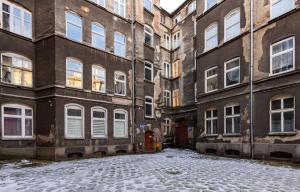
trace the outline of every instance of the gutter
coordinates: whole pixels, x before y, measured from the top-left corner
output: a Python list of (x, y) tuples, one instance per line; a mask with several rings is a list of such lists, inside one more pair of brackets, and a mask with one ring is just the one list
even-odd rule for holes
[(250, 130), (250, 136), (251, 154), (251, 159), (254, 159), (254, 142), (253, 123), (253, 104), (254, 100), (253, 93), (253, 77), (254, 59), (254, 0), (250, 0), (250, 64), (249, 68), (250, 80), (250, 99), (249, 103), (250, 113), (250, 124), (249, 122)]
[(131, 121), (132, 125), (131, 142), (133, 146), (133, 151), (136, 152), (135, 137), (135, 127), (136, 123), (135, 118), (136, 118), (135, 99), (135, 69), (136, 53), (135, 51), (136, 49), (135, 29), (136, 12), (135, 8), (136, 2), (135, 0), (132, 0), (131, 9), (131, 32), (133, 44), (132, 49), (132, 61), (131, 65), (132, 71), (132, 88), (131, 92), (132, 102), (132, 117)]

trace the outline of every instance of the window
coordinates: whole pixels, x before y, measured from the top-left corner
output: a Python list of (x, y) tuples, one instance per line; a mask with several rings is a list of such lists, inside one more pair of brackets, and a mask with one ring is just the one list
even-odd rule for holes
[(165, 23), (166, 19), (165, 21), (166, 17), (164, 14), (161, 14), (161, 22), (160, 20), (161, 24), (165, 24)]
[(197, 95), (197, 83), (194, 83), (194, 100), (196, 104), (198, 102)]
[(205, 10), (207, 10), (214, 6), (216, 3), (217, 5), (218, 0), (205, 0)]
[(145, 39), (145, 44), (152, 46), (153, 46), (153, 31), (151, 27), (147, 26), (144, 27)]
[(126, 36), (118, 32), (115, 32), (114, 35), (114, 53), (119, 56), (125, 57), (126, 55)]
[(119, 95), (124, 96), (126, 95), (126, 75), (124, 73), (120, 72), (115, 72), (115, 95)]
[(164, 96), (163, 94), (164, 103), (165, 107), (171, 107), (171, 92), (167, 90), (164, 90), (164, 94), (163, 92)]
[(181, 39), (180, 35), (180, 31), (176, 32), (173, 36), (173, 49), (175, 49), (179, 47), (180, 45), (181, 40), (180, 37)]
[(240, 134), (241, 130), (241, 125), (240, 110), (240, 106), (236, 105), (231, 105), (233, 106), (229, 106), (225, 107), (225, 134)]
[(286, 13), (291, 10), (294, 9), (295, 5), (295, 0), (270, 0), (271, 18), (275, 18)]
[(33, 110), (30, 108), (25, 106), (14, 104), (8, 104), (2, 106), (2, 137), (5, 138), (32, 138), (33, 136)]
[(95, 64), (92, 68), (92, 89), (93, 91), (102, 92), (106, 92), (106, 72), (104, 68), (99, 66), (95, 66)]
[(170, 135), (171, 133), (171, 119), (167, 118), (165, 119), (164, 120), (164, 131), (165, 135)]
[(271, 131), (272, 133), (289, 132), (294, 132), (295, 130), (295, 101), (294, 97), (287, 97), (283, 98), (277, 99), (271, 101)]
[(171, 65), (168, 63), (164, 63), (164, 77), (170, 79), (171, 77)]
[(4, 29), (17, 34), (23, 36), (30, 38), (32, 38), (32, 13), (14, 4), (4, 1), (2, 4), (2, 11), (2, 19), (0, 22), (0, 26)]
[(92, 23), (92, 46), (97, 48), (105, 50), (106, 43), (105, 38), (105, 28), (101, 25), (96, 23)]
[(171, 40), (170, 35), (166, 34), (164, 34), (163, 37), (164, 38), (163, 41), (163, 47), (167, 49), (171, 49)]
[(3, 83), (13, 84), (16, 85), (28, 87), (32, 87), (33, 85), (33, 79), (32, 64), (31, 60), (28, 59), (20, 55), (15, 54), (11, 53), (5, 53), (1, 54), (1, 72), (2, 70), (1, 78)]
[(84, 137), (84, 109), (82, 106), (75, 104), (69, 104), (65, 106), (65, 138), (68, 139), (83, 139)]
[(240, 11), (241, 10), (237, 9), (233, 11), (231, 11), (225, 18), (225, 22), (224, 20), (225, 26), (225, 34), (224, 32), (225, 38), (224, 36), (225, 41), (229, 40), (239, 35), (241, 30), (240, 27)]
[(151, 81), (152, 83), (153, 79), (153, 64), (149, 63), (150, 62), (145, 62), (144, 67), (144, 73), (145, 77), (144, 75), (145, 80)]
[(82, 84), (83, 78), (83, 67), (81, 62), (77, 60), (69, 58), (66, 61), (66, 86), (76, 88), (80, 88), (80, 90), (83, 86), (83, 82)]
[(218, 118), (218, 114), (216, 109), (210, 109), (205, 112), (205, 122), (206, 134), (208, 135), (212, 135), (217, 134), (217, 128)]
[(128, 126), (128, 122), (127, 111), (120, 109), (116, 109), (118, 110), (114, 110), (114, 137), (117, 138), (123, 138), (128, 137), (128, 130), (127, 132)]
[(193, 2), (189, 4), (188, 9), (188, 14), (189, 14), (196, 10), (196, 0), (193, 1)]
[(152, 0), (144, 0), (144, 8), (151, 12), (152, 12)]
[(235, 59), (225, 62), (225, 87), (230, 87), (236, 85), (240, 83), (240, 60), (239, 58), (235, 58)]
[(173, 92), (173, 107), (176, 107), (180, 106), (180, 93), (179, 89), (175, 90)]
[(295, 44), (295, 39), (296, 38), (293, 37), (289, 38), (279, 42), (272, 45), (271, 46), (271, 73), (272, 75), (287, 72), (293, 70), (294, 70), (295, 62), (295, 52), (294, 48)]
[(205, 91), (206, 93), (210, 92), (215, 91), (218, 89), (218, 74), (217, 72), (218, 68), (216, 67), (212, 67), (214, 68), (211, 68), (205, 71), (205, 89), (206, 87)]
[(145, 117), (152, 118), (153, 118), (153, 98), (148, 96), (146, 96), (145, 99)]
[(174, 62), (172, 67), (173, 77), (174, 78), (180, 77), (181, 71), (181, 66), (179, 60), (175, 62)]
[(92, 119), (91, 121), (92, 129), (91, 131), (93, 139), (94, 138), (103, 138), (107, 137), (107, 110), (103, 108), (99, 107), (93, 107), (91, 111), (91, 115)]
[(79, 41), (77, 42), (82, 42), (82, 38), (83, 34), (82, 29), (82, 18), (76, 14), (71, 12), (67, 12), (65, 13), (66, 21), (66, 37), (72, 40)]
[(205, 31), (205, 51), (207, 51), (214, 48), (218, 46), (218, 25), (215, 23), (208, 27)]
[(179, 15), (177, 16), (176, 16), (174, 20), (175, 24), (175, 25), (179, 23), (181, 20), (181, 16)]
[(94, 2), (99, 5), (103, 7), (105, 7), (106, 2), (105, 1), (107, 0), (92, 0), (90, 1)]
[(125, 10), (126, 6), (126, 2), (125, 1), (127, 0), (114, 0), (114, 12), (119, 15), (123, 17), (125, 17), (126, 12)]

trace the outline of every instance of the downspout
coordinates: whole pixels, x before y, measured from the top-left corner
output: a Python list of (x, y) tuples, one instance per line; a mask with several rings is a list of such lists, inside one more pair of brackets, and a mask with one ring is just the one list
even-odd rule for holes
[(253, 75), (254, 57), (254, 17), (254, 0), (250, 0), (250, 66), (249, 70), (250, 74), (250, 107), (250, 135), (251, 153), (251, 159), (254, 159), (254, 142), (253, 123)]
[(135, 9), (135, 0), (132, 0), (131, 7), (131, 28), (132, 44), (132, 61), (131, 65), (132, 71), (132, 89), (131, 93), (132, 101), (132, 131), (131, 142), (133, 146), (133, 151), (136, 152), (135, 135), (135, 120), (136, 116), (135, 103), (135, 69), (136, 51), (135, 53), (136, 48), (135, 29), (135, 20), (136, 16)]

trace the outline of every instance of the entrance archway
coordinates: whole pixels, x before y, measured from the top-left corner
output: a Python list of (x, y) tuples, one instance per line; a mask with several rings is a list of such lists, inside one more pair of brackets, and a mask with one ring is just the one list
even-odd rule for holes
[(145, 148), (146, 152), (153, 152), (154, 138), (153, 132), (151, 131), (146, 131), (145, 136)]

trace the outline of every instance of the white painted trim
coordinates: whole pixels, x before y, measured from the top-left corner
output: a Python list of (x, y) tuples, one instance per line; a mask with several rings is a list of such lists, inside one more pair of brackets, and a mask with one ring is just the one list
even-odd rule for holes
[[(114, 74), (114, 95), (122, 96), (126, 96), (127, 90), (127, 78), (126, 74), (120, 71), (115, 71)], [(125, 90), (124, 89), (124, 94), (119, 94), (115, 92), (115, 86), (117, 82), (120, 82), (125, 84), (124, 88)], [(116, 74), (121, 75), (125, 76), (124, 77), (124, 81), (116, 79)]]
[[(101, 24), (97, 22), (92, 22), (91, 25), (91, 44), (93, 47), (98, 48), (102, 50), (106, 50), (106, 28)], [(103, 37), (104, 41), (104, 48), (100, 48), (93, 44), (93, 36), (94, 34), (98, 36), (99, 36)], [(102, 34), (96, 31), (93, 31), (92, 26), (95, 25), (101, 28), (103, 28), (104, 33)]]
[[(145, 96), (145, 116), (147, 118), (153, 118), (154, 116), (154, 102), (153, 97), (149, 96)], [(151, 114), (149, 117), (146, 113), (146, 105), (151, 105)], [(150, 103), (146, 101), (147, 99), (151, 99), (152, 102)]]
[[(92, 91), (103, 93), (106, 93), (106, 85), (107, 81), (106, 74), (106, 69), (104, 67), (97, 65), (92, 65)], [(102, 69), (104, 72), (105, 77), (104, 78), (105, 85), (104, 86), (104, 91), (93, 90), (93, 72), (94, 68)]]
[(209, 93), (214, 92), (218, 90), (218, 88), (213, 90), (209, 91), (207, 89), (207, 84), (208, 80), (216, 77), (217, 79), (218, 87), (219, 87), (218, 77), (218, 73), (214, 74), (216, 75), (210, 76), (208, 79), (207, 74), (207, 72), (215, 69), (219, 69), (218, 68), (217, 66), (213, 67), (212, 67), (206, 70), (205, 71), (205, 93)]
[[(279, 15), (275, 16), (273, 15), (273, 11), (274, 12), (272, 8), (273, 8), (273, 5), (281, 1), (282, 1), (282, 0), (269, 0), (270, 17), (270, 20), (274, 19), (292, 10), (296, 7), (295, 4), (295, 0), (291, 0), (293, 3), (293, 9), (287, 11)], [(283, 0), (284, 1), (285, 1), (287, 0)], [(273, 2), (276, 1), (278, 2)]]
[[(146, 25), (144, 26), (144, 30), (145, 36), (147, 34), (151, 36), (151, 39), (150, 46), (153, 46), (154, 42), (154, 33), (152, 27), (148, 26), (150, 25)], [(147, 32), (146, 28), (147, 29), (151, 31), (151, 33)], [(146, 45), (146, 42), (145, 43)]]
[[(126, 47), (126, 43), (127, 39), (126, 35), (120, 32), (116, 31), (114, 33), (114, 54), (120, 57), (126, 57), (126, 51), (127, 53)], [(115, 45), (124, 46), (124, 51), (125, 49), (124, 55), (122, 55), (116, 54), (116, 48), (117, 46)], [(120, 35), (120, 36), (124, 37), (124, 42), (118, 41), (117, 41), (115, 37), (116, 35)]]
[[(113, 121), (114, 125), (114, 138), (128, 138), (128, 112), (126, 110), (122, 109), (115, 109), (113, 115), (114, 115), (113, 117), (114, 123)], [(117, 120), (120, 121), (125, 122), (125, 131), (124, 129), (125, 134), (124, 137), (119, 137), (115, 135), (115, 121), (116, 123), (115, 115), (116, 113), (120, 113), (125, 114), (125, 120)]]
[[(153, 1), (151, 0), (144, 0), (144, 8), (151, 12), (153, 12)], [(151, 5), (150, 10), (145, 6), (145, 1), (149, 1)]]
[[(64, 122), (65, 120), (64, 124), (65, 128), (64, 126), (64, 138), (67, 139), (84, 139), (85, 137), (85, 108), (82, 106), (78, 104), (72, 103), (68, 104), (67, 103), (64, 107)], [(67, 129), (68, 125), (67, 120), (68, 116), (67, 113), (67, 109), (72, 109), (81, 110), (82, 114), (81, 113), (81, 118), (79, 119), (82, 119), (82, 137), (69, 137), (67, 134)]]
[[(225, 62), (224, 65), (224, 88), (229, 88), (240, 84), (241, 80), (241, 68), (240, 61), (240, 57), (236, 57), (238, 58), (235, 58)], [(239, 69), (239, 82), (235, 84), (231, 85), (227, 85), (227, 81), (226, 76), (227, 73), (232, 71), (236, 70)], [(239, 66), (237, 67), (235, 67), (229, 70), (227, 70), (226, 66), (228, 66), (226, 65), (236, 60), (239, 60)]]
[[(172, 106), (171, 103), (172, 100), (171, 91), (167, 90), (164, 90), (163, 94), (163, 98), (165, 106), (167, 107), (171, 107)], [(168, 106), (166, 106), (166, 102), (167, 104), (166, 99), (169, 99)], [(169, 97), (167, 97), (165, 93), (168, 93), (169, 95)]]
[[(108, 131), (107, 129), (108, 125), (108, 119), (107, 121), (108, 117), (107, 118), (108, 114), (108, 113), (106, 108), (95, 106), (96, 107), (92, 107), (91, 110), (91, 133), (92, 139), (96, 139), (107, 138), (108, 134), (107, 135)], [(100, 111), (105, 113), (105, 118), (103, 119), (105, 122), (105, 135), (103, 136), (95, 136), (94, 133), (93, 122), (94, 118), (93, 117), (93, 112), (95, 111)], [(99, 119), (101, 118), (97, 118), (95, 119)]]
[[(144, 64), (144, 79), (149, 81), (153, 82), (154, 78), (154, 70), (153, 63), (149, 62), (150, 61), (145, 61)], [(146, 79), (146, 69), (150, 70), (151, 72), (151, 80)], [(146, 63), (152, 66), (151, 67), (150, 69), (150, 67), (146, 67)]]
[[(204, 122), (205, 130), (205, 134), (210, 136), (211, 135), (217, 135), (213, 133), (208, 133), (207, 130), (207, 121), (211, 121), (210, 122), (212, 128), (212, 132), (214, 132), (213, 125), (213, 121), (216, 120), (217, 120), (217, 129), (218, 127), (218, 110), (215, 108), (210, 108), (212, 109), (208, 109), (204, 111), (204, 118), (205, 124)], [(212, 115), (212, 117), (208, 118), (207, 116), (207, 112), (210, 111)], [(217, 117), (213, 117), (213, 112), (216, 111), (217, 111)], [(217, 130), (216, 131), (217, 133)]]
[[(118, 6), (118, 10), (119, 12), (116, 12), (115, 6), (114, 9), (114, 13), (115, 13), (120, 16), (126, 18), (127, 13), (126, 8), (127, 10), (127, 4), (126, 0), (124, 0), (124, 4), (120, 2), (122, 1), (120, 0), (114, 0), (114, 3), (113, 5), (114, 7), (117, 2)], [(121, 6), (122, 4), (124, 8), (123, 12), (124, 10), (124, 15), (121, 15), (121, 11), (119, 10), (121, 10)]]
[[(225, 16), (224, 21), (224, 42), (228, 41), (238, 36), (239, 34), (240, 36), (241, 30), (241, 17), (240, 8), (235, 8), (237, 9), (232, 10)], [(239, 32), (238, 34), (227, 39), (227, 32), (228, 34), (227, 30), (232, 27), (236, 25), (239, 25)], [(231, 18), (236, 15), (234, 14), (238, 14), (239, 16), (239, 22), (234, 24), (233, 25), (228, 27), (227, 25), (228, 23), (229, 18)]]
[[(219, 23), (215, 22), (209, 25), (209, 26), (205, 28), (204, 37), (204, 52), (208, 51), (212, 49), (213, 49), (218, 46), (219, 42), (218, 31), (219, 33), (218, 24)], [(208, 48), (207, 45), (207, 41), (214, 38), (215, 36), (217, 39), (217, 44), (215, 46), (211, 47)], [(216, 31), (217, 31), (215, 35), (214, 35), (208, 39), (207, 40), (207, 35), (208, 31), (213, 29), (214, 28), (216, 27)]]
[[(231, 135), (240, 134), (242, 130), (241, 129), (242, 128), (241, 121), (241, 106), (238, 104), (234, 104), (230, 105), (226, 105), (224, 108), (224, 135)], [(240, 129), (240, 133), (235, 133), (235, 127), (234, 118), (236, 117), (240, 117)], [(232, 124), (231, 133), (226, 133), (226, 120), (228, 119), (232, 119)], [(234, 114), (234, 107), (238, 107), (236, 106), (240, 107), (240, 114)], [(231, 108), (232, 110), (232, 115), (228, 115), (227, 117), (226, 113), (226, 109), (228, 108)]]

